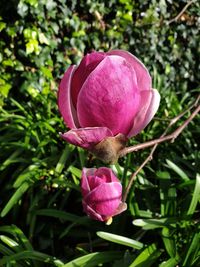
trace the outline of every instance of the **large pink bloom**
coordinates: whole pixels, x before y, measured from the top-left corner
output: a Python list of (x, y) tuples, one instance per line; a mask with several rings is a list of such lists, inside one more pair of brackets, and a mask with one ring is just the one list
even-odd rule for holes
[(115, 136), (120, 133), (129, 138), (137, 134), (146, 127), (153, 117), (158, 108), (160, 100), (160, 96), (157, 90), (152, 89), (151, 78), (145, 66), (134, 56), (128, 52), (121, 50), (113, 50), (106, 53), (100, 52), (94, 52), (86, 55), (78, 66), (73, 65), (68, 68), (63, 77), (59, 86), (58, 103), (59, 109), (66, 124), (71, 130), (61, 135), (69, 143), (91, 150), (94, 146), (107, 137)]
[(126, 209), (126, 204), (121, 202), (122, 196), (122, 186), (120, 182), (114, 174), (110, 168), (102, 167), (98, 169), (93, 168), (89, 169), (84, 168), (82, 172), (81, 185), (81, 189), (83, 198), (82, 202), (84, 211), (92, 218), (96, 220), (103, 221), (107, 221), (112, 217), (120, 213)]

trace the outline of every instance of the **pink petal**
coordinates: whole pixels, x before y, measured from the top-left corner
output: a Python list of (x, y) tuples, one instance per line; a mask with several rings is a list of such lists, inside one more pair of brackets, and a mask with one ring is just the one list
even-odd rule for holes
[(106, 182), (119, 182), (118, 178), (115, 176), (112, 170), (112, 169), (104, 167), (101, 167), (97, 169), (95, 173), (96, 176), (100, 177), (105, 176), (106, 178)]
[(144, 90), (150, 90), (152, 86), (151, 76), (150, 75), (148, 71), (142, 62), (136, 57), (130, 53), (126, 51), (122, 50), (112, 50), (108, 52), (105, 54), (112, 55), (117, 55), (122, 57), (125, 58), (128, 63), (132, 66), (136, 73), (138, 87), (141, 91)]
[(91, 191), (101, 184), (104, 183), (116, 182), (120, 182), (114, 174), (110, 168), (105, 167), (101, 167), (97, 169), (92, 175), (88, 174), (87, 177), (89, 186)]
[(72, 100), (75, 108), (76, 108), (78, 95), (81, 88), (83, 84), (88, 76), (97, 66), (101, 61), (105, 58), (106, 54), (102, 52), (92, 52), (94, 53), (87, 54), (82, 60), (74, 73), (73, 78), (72, 76), (72, 81), (71, 85), (72, 89)]
[(77, 146), (79, 146), (83, 148), (90, 149), (95, 145), (107, 137), (113, 136), (112, 132), (107, 128), (105, 127), (87, 127), (89, 128), (85, 128), (73, 129), (63, 134), (61, 134), (61, 137), (68, 142)]
[(82, 203), (84, 211), (87, 215), (93, 219), (101, 221), (102, 221), (106, 220), (99, 214), (94, 211), (91, 207), (86, 204), (84, 200), (83, 199)]
[(76, 112), (73, 106), (71, 99), (71, 80), (76, 67), (73, 65), (68, 68), (63, 77), (59, 86), (58, 97), (58, 106), (64, 120), (66, 124), (69, 128), (74, 128), (78, 127), (79, 124), (77, 118)]
[(143, 91), (141, 93), (141, 106), (139, 111), (134, 120), (133, 126), (128, 135), (129, 138), (136, 135), (145, 128), (152, 119), (157, 111), (159, 106), (160, 100), (160, 95), (156, 89), (151, 89), (153, 90)]
[(101, 184), (106, 182), (105, 177), (106, 179), (106, 176), (102, 177), (94, 176), (88, 176), (87, 179), (88, 177), (88, 182), (90, 186), (90, 189), (91, 191), (97, 187)]
[(95, 189), (90, 192), (84, 200), (89, 206), (99, 214), (106, 216), (110, 216), (114, 215), (121, 201), (122, 193), (122, 187), (120, 183), (118, 182), (114, 182), (110, 183), (106, 183), (102, 184)]
[(93, 177), (96, 170), (96, 168), (92, 168), (86, 169), (88, 168), (83, 168), (82, 172), (81, 181), (81, 189), (83, 197), (85, 197), (91, 190), (92, 189), (88, 181), (88, 176), (91, 177)]
[(109, 128), (113, 133), (115, 135), (119, 133), (127, 134), (132, 126), (134, 116), (138, 110), (140, 100), (140, 96), (134, 71), (130, 65), (122, 57), (116, 56), (110, 56), (103, 59), (95, 69), (88, 77), (83, 85), (78, 97), (77, 108), (78, 116), (81, 127), (92, 127), (96, 126)]

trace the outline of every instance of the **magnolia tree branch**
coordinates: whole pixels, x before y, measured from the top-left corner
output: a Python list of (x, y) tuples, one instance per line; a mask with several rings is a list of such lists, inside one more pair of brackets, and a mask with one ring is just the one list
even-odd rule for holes
[(177, 21), (185, 12), (191, 4), (195, 2), (196, 1), (192, 0), (188, 2), (180, 12), (177, 16), (169, 21), (168, 20), (168, 25), (172, 23)]
[[(138, 168), (131, 176), (128, 184), (123, 195), (123, 202), (127, 201), (126, 200), (131, 187), (137, 175), (146, 164), (151, 160), (152, 160), (153, 154), (159, 144), (165, 141), (171, 140), (171, 142), (175, 142), (174, 141), (178, 136), (186, 127), (193, 119), (198, 113), (200, 110), (200, 105), (198, 105), (198, 103), (200, 99), (200, 95), (199, 95), (196, 100), (194, 104), (193, 104), (186, 110), (171, 120), (168, 126), (161, 136), (157, 139), (141, 144), (130, 147), (127, 147), (123, 149), (120, 156), (123, 156), (129, 153), (152, 146), (153, 146), (149, 155), (148, 156)], [(172, 133), (168, 135), (166, 135), (170, 127), (174, 124), (183, 116), (190, 110), (195, 107), (196, 107), (194, 111), (192, 113), (187, 120)]]
[[(198, 106), (195, 110), (187, 120), (178, 128), (172, 133), (168, 135), (166, 135), (166, 134), (171, 126), (173, 125), (182, 117), (189, 111), (193, 108), (197, 106), (200, 99), (200, 95), (199, 95), (196, 100), (191, 106), (181, 113), (175, 117), (171, 119), (169, 124), (164, 132), (160, 137), (160, 138), (145, 142), (145, 143), (140, 144), (128, 147), (126, 147), (120, 151), (120, 157), (122, 157), (129, 153), (143, 149), (145, 149), (146, 148), (172, 139), (172, 141), (176, 138), (187, 125), (196, 115), (199, 111), (199, 107)], [(194, 112), (194, 116), (193, 114)]]

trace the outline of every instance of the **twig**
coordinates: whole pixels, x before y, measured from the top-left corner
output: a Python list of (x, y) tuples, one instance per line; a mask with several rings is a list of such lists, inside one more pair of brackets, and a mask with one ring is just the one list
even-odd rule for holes
[(105, 30), (105, 21), (104, 23), (103, 18), (101, 14), (96, 10), (94, 12), (95, 19), (96, 18), (99, 22), (102, 30)]
[[(198, 113), (200, 110), (200, 104), (198, 107), (197, 105), (200, 98), (200, 94), (194, 104), (190, 106), (187, 110), (179, 114), (179, 115), (172, 119), (168, 126), (164, 132), (159, 139), (156, 139), (133, 147), (139, 147), (137, 148), (142, 149), (141, 147), (143, 144), (143, 149), (144, 148), (154, 145), (149, 155), (148, 156), (138, 168), (131, 176), (128, 184), (125, 190), (123, 197), (123, 202), (127, 201), (126, 200), (131, 187), (137, 175), (141, 170), (148, 162), (152, 160), (153, 154), (157, 147), (159, 143), (169, 140), (171, 140), (173, 143), (178, 136), (192, 120)], [(166, 136), (166, 134), (169, 128), (179, 119), (187, 112), (195, 106), (197, 106), (197, 107), (192, 113), (188, 119), (179, 127), (171, 134)], [(129, 153), (136, 150), (131, 150), (133, 151), (127, 152)], [(146, 143), (146, 146), (144, 146), (145, 145)]]
[(176, 137), (174, 138), (174, 134), (175, 136), (178, 130), (179, 132), (179, 128), (185, 125), (183, 129), (181, 131), (186, 127), (185, 122), (186, 124), (187, 120), (184, 122), (182, 126), (181, 126), (172, 133), (171, 134), (166, 136), (166, 134), (171, 126), (174, 124), (183, 116), (189, 111), (193, 108), (196, 107), (200, 99), (200, 95), (199, 95), (196, 100), (191, 106), (181, 113), (172, 119), (171, 119), (169, 124), (165, 131), (164, 132), (160, 137), (160, 138), (145, 142), (145, 143), (140, 144), (128, 147), (125, 147), (120, 153), (120, 157), (122, 157), (129, 153), (143, 149), (163, 142), (168, 140), (177, 138)]
[(176, 17), (175, 17), (169, 21), (168, 20), (168, 25), (172, 23), (177, 21), (184, 13), (187, 9), (194, 1), (195, 0), (192, 0), (188, 2)]

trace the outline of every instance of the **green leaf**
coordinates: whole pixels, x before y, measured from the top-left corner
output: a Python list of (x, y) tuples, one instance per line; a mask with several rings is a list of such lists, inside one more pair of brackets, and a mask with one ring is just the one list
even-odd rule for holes
[(73, 166), (71, 166), (68, 168), (68, 172), (69, 171), (74, 175), (79, 178), (81, 178), (81, 173), (83, 172), (79, 169)]
[(61, 173), (63, 169), (65, 166), (67, 160), (70, 154), (71, 154), (75, 147), (74, 146), (66, 145), (66, 146), (56, 166), (55, 170), (57, 173)]
[(0, 240), (10, 247), (13, 248), (17, 247), (18, 249), (19, 245), (16, 241), (15, 241), (9, 237), (8, 237), (4, 235), (0, 235)]
[(158, 259), (161, 254), (161, 251), (157, 248), (155, 244), (151, 244), (151, 245), (144, 249), (137, 257), (132, 263), (129, 267), (148, 267), (152, 266), (153, 263)]
[(85, 256), (80, 257), (69, 262), (62, 266), (63, 267), (91, 267), (98, 266), (98, 264), (102, 264), (108, 262), (112, 262), (112, 261), (120, 259), (123, 255), (121, 252), (117, 252), (115, 251), (113, 252), (101, 252), (91, 253)]
[(0, 245), (0, 251), (3, 255), (7, 254), (5, 255), (9, 255), (13, 254), (13, 251), (5, 246), (1, 244)]
[(160, 228), (177, 222), (177, 218), (175, 217), (173, 218), (169, 218), (153, 219), (139, 219), (133, 220), (133, 224), (137, 226), (141, 227), (146, 230), (151, 229)]
[(186, 248), (186, 256), (183, 263), (183, 267), (185, 267), (192, 266), (193, 260), (194, 262), (196, 258), (200, 248), (200, 233), (195, 233), (193, 236), (191, 243), (190, 243), (188, 248)]
[(165, 246), (165, 248), (170, 257), (173, 258), (176, 256), (176, 244), (174, 238), (173, 231), (171, 231), (167, 228), (165, 226), (162, 230), (162, 236), (163, 242)]
[(64, 238), (69, 232), (72, 228), (78, 225), (88, 225), (88, 223), (92, 222), (90, 221), (92, 220), (87, 217), (83, 217), (79, 219), (78, 219), (67, 227), (66, 228), (60, 235), (59, 238), (60, 239)]
[(24, 259), (31, 259), (39, 261), (46, 263), (52, 263), (56, 266), (64, 266), (62, 262), (53, 257), (43, 253), (35, 251), (23, 251), (9, 256), (5, 256), (1, 259), (0, 260), (0, 266), (9, 262), (18, 261)]
[(175, 216), (176, 214), (176, 188), (174, 187), (172, 187), (172, 181), (170, 176), (168, 172), (162, 172), (160, 171), (156, 173), (159, 178), (160, 186), (160, 196), (161, 202), (160, 200), (161, 206), (161, 210), (160, 212), (162, 217), (169, 216)]
[(17, 161), (18, 157), (23, 151), (22, 149), (18, 149), (14, 151), (1, 165), (0, 168), (1, 171), (8, 167), (8, 166), (16, 161)]
[(190, 180), (186, 173), (181, 169), (174, 163), (167, 159), (166, 160), (166, 161), (169, 167), (181, 177), (184, 181), (188, 181)]
[(17, 226), (13, 225), (9, 226), (1, 226), (0, 228), (0, 232), (4, 232), (9, 233), (9, 234), (14, 236), (17, 240), (17, 242), (26, 249), (29, 250), (33, 250), (33, 248), (30, 242), (24, 234)]
[(28, 183), (32, 181), (30, 179), (34, 177), (36, 173), (37, 169), (38, 171), (38, 166), (37, 164), (33, 165), (35, 164), (28, 166), (16, 179), (13, 185), (14, 188), (17, 188), (21, 186), (24, 182), (28, 182)]
[(197, 174), (195, 187), (194, 190), (192, 200), (189, 207), (187, 214), (188, 215), (192, 215), (195, 211), (197, 205), (200, 200), (200, 175), (198, 174)]
[(25, 182), (15, 191), (15, 192), (10, 199), (4, 208), (1, 213), (1, 217), (4, 217), (13, 207), (22, 197), (25, 192), (26, 192), (30, 185), (29, 183)]
[(97, 235), (102, 238), (111, 242), (112, 242), (123, 245), (131, 247), (137, 249), (142, 249), (144, 246), (144, 244), (138, 241), (122, 236), (118, 235), (105, 232), (103, 232), (99, 231), (98, 233), (97, 231)]
[(53, 209), (43, 209), (35, 211), (34, 210), (34, 215), (46, 216), (50, 217), (54, 217), (61, 220), (65, 220), (75, 222), (82, 224), (86, 224), (91, 220), (87, 217), (82, 218), (82, 217), (69, 213), (66, 212)]
[(158, 266), (161, 267), (176, 267), (178, 263), (179, 262), (175, 259), (177, 258), (171, 258), (168, 260), (163, 262)]

